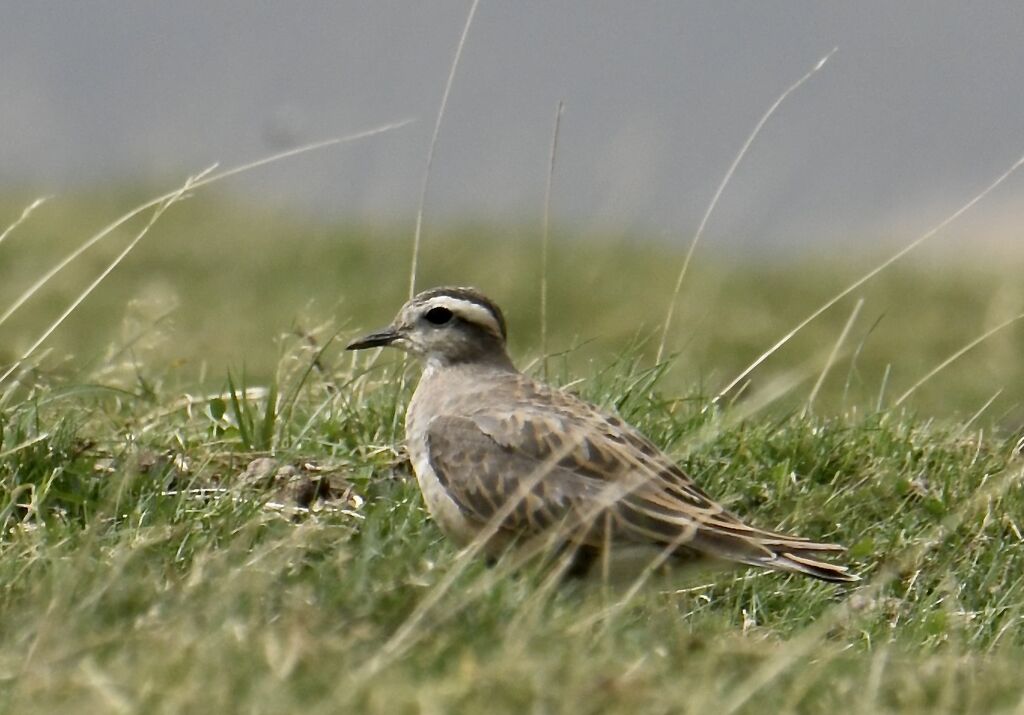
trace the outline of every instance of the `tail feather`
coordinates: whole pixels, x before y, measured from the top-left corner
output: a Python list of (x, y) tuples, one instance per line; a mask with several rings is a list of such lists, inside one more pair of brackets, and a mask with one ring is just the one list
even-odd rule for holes
[(855, 582), (860, 580), (858, 576), (849, 572), (849, 568), (815, 558), (815, 554), (833, 554), (845, 552), (846, 548), (840, 544), (816, 542), (804, 538), (777, 532), (763, 532), (764, 535), (756, 539), (759, 544), (772, 552), (772, 557), (758, 564), (772, 569), (798, 573), (829, 582)]
[(719, 531), (699, 530), (684, 547), (686, 551), (695, 551), (713, 555), (724, 559), (775, 570), (801, 574), (830, 582), (859, 582), (859, 577), (849, 572), (849, 568), (815, 558), (813, 554), (822, 553), (832, 554), (846, 551), (842, 545), (806, 541), (793, 538), (746, 538)]
[(790, 552), (778, 552), (772, 560), (760, 562), (762, 565), (773, 569), (798, 573), (829, 582), (843, 582), (848, 583), (861, 580), (857, 575), (850, 573), (848, 567), (835, 564), (811, 558)]
[(771, 532), (770, 535), (749, 540), (762, 550), (758, 555), (736, 554), (742, 562), (775, 570), (801, 574), (829, 582), (856, 582), (861, 578), (849, 572), (849, 568), (816, 558), (816, 554), (835, 554), (845, 552), (845, 547), (838, 544), (815, 542), (799, 537)]
[(794, 551), (802, 553), (842, 553), (847, 550), (844, 546), (836, 544), (794, 540), (791, 536), (787, 538), (763, 538), (757, 539), (758, 543), (776, 552), (780, 553), (784, 551)]

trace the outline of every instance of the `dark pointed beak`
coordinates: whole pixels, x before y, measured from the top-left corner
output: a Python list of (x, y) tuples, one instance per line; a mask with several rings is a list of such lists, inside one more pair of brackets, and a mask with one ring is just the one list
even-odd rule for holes
[(346, 350), (357, 350), (385, 346), (389, 345), (401, 337), (397, 331), (390, 327), (376, 331), (360, 338), (350, 343), (346, 346)]

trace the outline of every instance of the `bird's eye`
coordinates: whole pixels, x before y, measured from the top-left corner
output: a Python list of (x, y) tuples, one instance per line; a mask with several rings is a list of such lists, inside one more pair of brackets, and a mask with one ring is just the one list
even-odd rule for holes
[(443, 307), (434, 307), (425, 313), (424, 318), (433, 325), (443, 325), (449, 322), (453, 317), (452, 311)]

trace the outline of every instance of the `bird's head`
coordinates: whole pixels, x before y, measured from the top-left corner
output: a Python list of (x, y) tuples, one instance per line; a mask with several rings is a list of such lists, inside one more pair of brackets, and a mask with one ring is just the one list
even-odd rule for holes
[(506, 323), (499, 307), (476, 289), (465, 287), (442, 287), (421, 292), (406, 303), (389, 326), (351, 342), (346, 349), (355, 350), (386, 346), (392, 346), (417, 355), (439, 364), (450, 364), (480, 361), (508, 361), (506, 350)]

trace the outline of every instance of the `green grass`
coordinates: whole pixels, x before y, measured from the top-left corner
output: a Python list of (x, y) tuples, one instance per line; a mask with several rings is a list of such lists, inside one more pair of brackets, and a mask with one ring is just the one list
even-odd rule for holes
[[(896, 267), (848, 298), (765, 362), (744, 390), (712, 405), (711, 396), (790, 328), (872, 265), (866, 257), (845, 266), (822, 259), (776, 265), (698, 257), (681, 299), (668, 363), (652, 367), (660, 324), (683, 251), (623, 237), (556, 236), (550, 263), (549, 376), (636, 423), (732, 508), (759, 523), (846, 543), (864, 585), (849, 589), (776, 574), (695, 571), (652, 581), (628, 598), (625, 588), (585, 582), (552, 587), (541, 568), (517, 572), (462, 559), (427, 518), (402, 450), (402, 415), (416, 370), (393, 357), (353, 357), (340, 349), (349, 336), (387, 322), (405, 295), (409, 228), (319, 226), (201, 196), (169, 210), (137, 249), (58, 331), (0, 407), (0, 639), (0, 709), (6, 712), (848, 712), (1017, 712), (1024, 701), (1024, 515), (1019, 448), (1024, 407), (1023, 326), (1012, 326), (988, 339), (896, 406), (895, 399), (956, 350), (1024, 307), (1017, 265), (958, 265), (941, 260)], [(422, 285), (473, 282), (498, 299), (509, 314), (515, 357), (539, 375), (537, 236), (528, 230), (464, 227), (425, 237)], [(118, 211), (118, 202), (87, 198), (44, 205), (0, 247), (0, 308)], [(127, 230), (84, 256), (1, 327), (0, 361), (11, 363), (134, 234)], [(858, 298), (865, 301), (811, 409), (804, 406)], [(290, 471), (257, 475), (248, 464), (268, 455)]]

